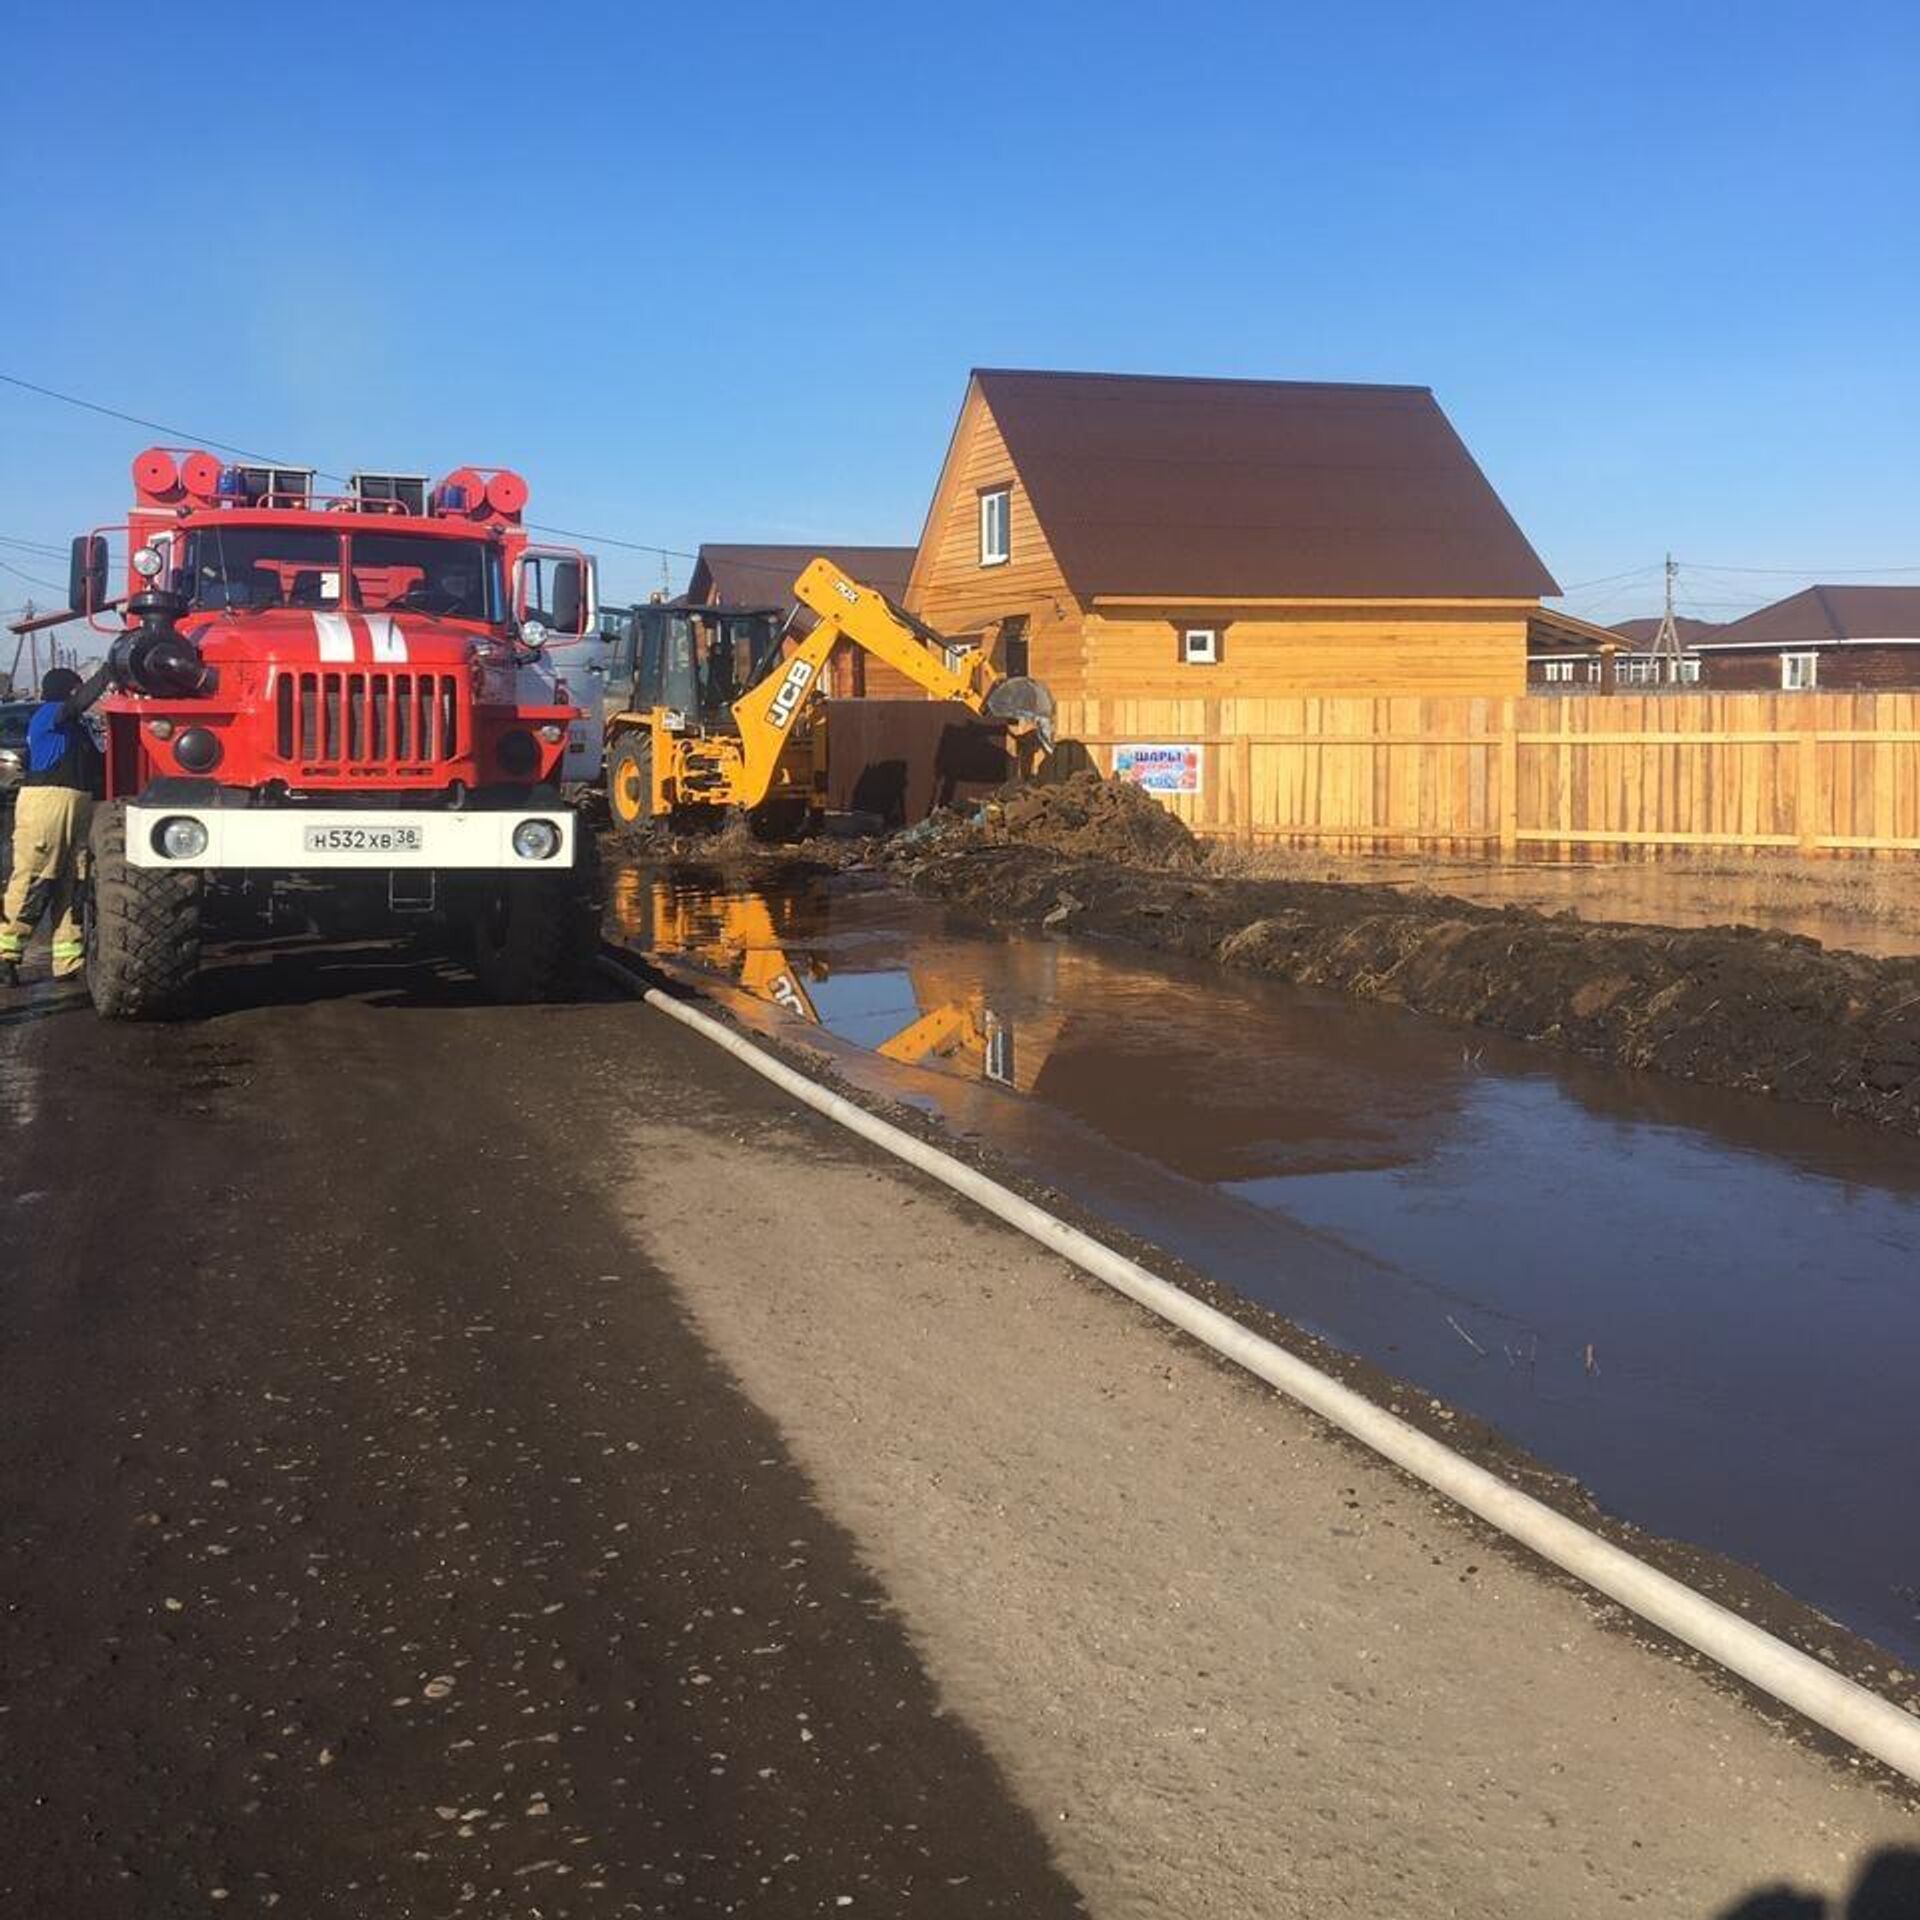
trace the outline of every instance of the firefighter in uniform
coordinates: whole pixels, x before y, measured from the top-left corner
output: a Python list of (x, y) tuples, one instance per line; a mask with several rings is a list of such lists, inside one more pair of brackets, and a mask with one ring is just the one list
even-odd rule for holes
[(41, 919), (52, 916), (52, 972), (57, 979), (80, 974), (85, 964), (78, 902), (93, 802), (103, 792), (104, 760), (81, 716), (109, 685), (109, 668), (104, 663), (86, 683), (70, 669), (55, 668), (42, 677), (41, 702), (28, 722), (28, 765), (16, 796), (12, 867), (0, 923), (0, 971), (14, 986), (28, 939)]

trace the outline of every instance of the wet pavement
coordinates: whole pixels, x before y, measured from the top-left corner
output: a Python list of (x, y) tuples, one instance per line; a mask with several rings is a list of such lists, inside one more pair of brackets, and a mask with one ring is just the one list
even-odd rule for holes
[[(403, 947), (285, 943), (214, 968), (197, 1022), (107, 1027), (74, 989), (36, 983), (0, 1007), (0, 1144), (12, 1238), (0, 1304), (0, 1757), (0, 1910), (30, 1920), (262, 1913), (409, 1920), (431, 1915), (1072, 1914), (1081, 1904), (971, 1729), (939, 1697), (852, 1538), (822, 1511), (778, 1431), (709, 1354), (678, 1306), (673, 1271), (707, 1257), (703, 1238), (629, 1218), (633, 1164), (672, 1168), (685, 1126), (744, 1136), (794, 1124), (789, 1104), (746, 1076), (716, 1077), (713, 1050), (606, 993), (570, 1007), (489, 1007), (469, 978)], [(813, 1169), (797, 1151), (791, 1205)]]
[(1573, 1062), (1374, 1005), (1110, 948), (989, 930), (856, 879), (763, 894), (631, 871), (614, 876), (611, 932), (716, 985), (752, 1021), (823, 1045), (855, 1083), (928, 1109), (1098, 1214), (1312, 1331), (1485, 1419), (1635, 1524), (1745, 1562), (1905, 1658), (1920, 1658), (1920, 1508), (1906, 1488), (1920, 1433), (1910, 1358), (1920, 1347), (1920, 1155), (1911, 1141), (1753, 1098)]

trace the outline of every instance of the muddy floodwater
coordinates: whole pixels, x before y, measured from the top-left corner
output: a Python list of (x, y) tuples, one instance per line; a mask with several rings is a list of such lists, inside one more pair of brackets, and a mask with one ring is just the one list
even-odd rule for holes
[(1078, 941), (1003, 934), (854, 879), (762, 894), (631, 870), (614, 876), (611, 932), (711, 985), (738, 1014), (825, 1047), (856, 1083), (922, 1105), (1097, 1213), (1319, 1335), (1484, 1418), (1638, 1525), (1739, 1559), (1906, 1659), (1920, 1659), (1920, 1392), (1920, 1146), (1785, 1105), (1577, 1063), (1375, 1005)]

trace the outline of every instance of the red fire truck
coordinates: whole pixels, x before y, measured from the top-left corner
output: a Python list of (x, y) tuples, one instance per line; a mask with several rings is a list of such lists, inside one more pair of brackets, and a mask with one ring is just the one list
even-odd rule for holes
[(241, 937), (303, 921), (326, 932), (431, 922), (463, 933), (480, 983), (495, 998), (521, 1002), (558, 996), (590, 950), (597, 926), (592, 845), (559, 795), (562, 761), (578, 708), (552, 650), (592, 628), (594, 567), (582, 553), (532, 545), (521, 521), (528, 488), (507, 469), (461, 468), (433, 486), (423, 476), (356, 473), (337, 496), (318, 493), (311, 470), (225, 464), (203, 451), (152, 447), (134, 460), (124, 596), (110, 598), (108, 529), (75, 540), (69, 606), (95, 618), (114, 611), (113, 689), (95, 710), (104, 718), (108, 797), (94, 817), (86, 974), (95, 1009), (109, 1019), (167, 1016), (185, 1005), (206, 935)]

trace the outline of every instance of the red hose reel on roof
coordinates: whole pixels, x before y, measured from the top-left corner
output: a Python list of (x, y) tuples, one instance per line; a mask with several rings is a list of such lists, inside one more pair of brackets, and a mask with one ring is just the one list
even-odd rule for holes
[(184, 498), (207, 503), (216, 497), (222, 470), (220, 462), (211, 454), (201, 450), (155, 447), (142, 451), (132, 462), (132, 479), (144, 504), (175, 504)]

